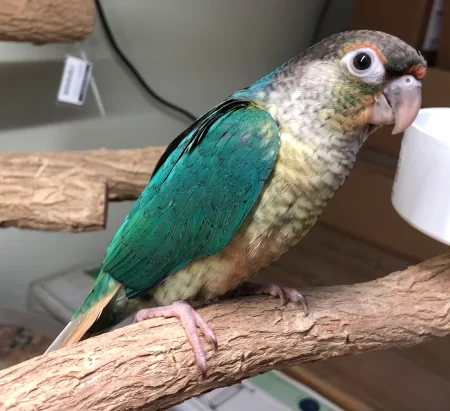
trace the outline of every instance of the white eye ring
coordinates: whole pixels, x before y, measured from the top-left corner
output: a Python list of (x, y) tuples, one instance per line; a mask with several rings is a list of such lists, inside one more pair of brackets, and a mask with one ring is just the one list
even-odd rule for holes
[[(341, 61), (346, 65), (348, 69), (351, 74), (369, 84), (376, 84), (381, 82), (385, 74), (385, 69), (383, 64), (380, 60), (378, 56), (372, 49), (368, 48), (359, 48), (348, 53), (343, 57)], [(368, 55), (371, 61), (370, 65), (367, 69), (361, 70), (355, 67), (354, 61), (355, 57), (363, 53)]]

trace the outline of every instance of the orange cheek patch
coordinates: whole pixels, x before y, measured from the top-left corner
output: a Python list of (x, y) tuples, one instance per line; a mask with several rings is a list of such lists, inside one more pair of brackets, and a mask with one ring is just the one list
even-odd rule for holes
[(382, 52), (376, 47), (370, 43), (368, 42), (363, 42), (357, 41), (353, 43), (348, 45), (342, 49), (341, 50), (339, 54), (342, 56), (354, 50), (362, 48), (368, 48), (375, 52), (375, 53), (383, 64), (385, 64), (386, 60)]
[(375, 96), (367, 95), (362, 97), (360, 103), (347, 112), (343, 115), (338, 115), (333, 118), (334, 122), (339, 124), (339, 129), (345, 132), (352, 132), (365, 126), (369, 123), (372, 114), (373, 106), (376, 101)]
[(413, 75), (417, 80), (422, 80), (426, 73), (426, 67), (419, 65), (414, 65), (406, 70), (405, 74)]
[(349, 116), (345, 122), (344, 125), (344, 129), (348, 132), (350, 132), (361, 128), (365, 126), (369, 123), (373, 107), (369, 107), (352, 116)]

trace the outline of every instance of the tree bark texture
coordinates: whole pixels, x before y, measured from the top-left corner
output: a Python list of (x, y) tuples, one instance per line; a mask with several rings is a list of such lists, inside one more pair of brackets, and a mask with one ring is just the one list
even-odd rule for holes
[(0, 372), (0, 411), (76, 411), (81, 410), (100, 411), (163, 410), (192, 397), (213, 389), (233, 384), (246, 378), (271, 370), (334, 357), (396, 347), (409, 346), (450, 333), (450, 254), (429, 260), (374, 281), (352, 285), (315, 288), (304, 290), (310, 309), (309, 315), (305, 318), (301, 309), (291, 304), (283, 306), (274, 298), (257, 297), (228, 300), (202, 308), (200, 312), (212, 327), (218, 339), (219, 347), (217, 353), (202, 339), (207, 354), (209, 369), (206, 378), (202, 379), (193, 359), (193, 355), (179, 322), (173, 319), (155, 319), (125, 327), (50, 354), (37, 357)]
[(0, 154), (0, 227), (14, 227), (47, 231), (70, 231), (75, 232), (101, 230), (105, 227), (108, 201), (131, 200), (137, 198), (147, 184), (154, 166), (166, 147), (149, 147), (144, 149), (126, 150), (108, 150), (82, 151), (62, 153), (32, 154)]
[[(0, 153), (0, 227), (12, 227), (45, 231), (67, 231), (71, 232), (94, 231), (105, 229), (108, 201), (136, 200), (147, 185), (154, 167), (166, 148), (165, 146), (151, 146), (142, 149), (111, 150), (103, 149), (87, 151), (44, 153)], [(371, 164), (366, 161), (355, 164), (355, 169), (370, 170)], [(366, 160), (371, 158), (363, 149), (359, 155)], [(379, 167), (381, 171), (393, 174), (392, 170)]]
[(36, 44), (76, 42), (86, 39), (92, 32), (94, 27), (96, 14), (94, 2), (90, 0), (0, 0), (0, 41), (32, 42)]

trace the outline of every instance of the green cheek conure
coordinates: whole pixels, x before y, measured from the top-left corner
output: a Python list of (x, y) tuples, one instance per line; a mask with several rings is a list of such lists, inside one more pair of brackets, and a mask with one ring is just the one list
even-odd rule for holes
[(265, 293), (298, 303), (306, 310), (306, 303), (300, 292), (275, 285), (260, 285), (248, 281), (258, 270), (272, 263), (302, 239), (315, 223), (327, 203), (344, 182), (364, 141), (380, 125), (394, 124), (393, 133), (402, 132), (413, 122), (421, 105), (421, 82), (426, 70), (426, 61), (416, 50), (396, 37), (376, 31), (351, 31), (334, 35), (313, 46), (245, 89), (239, 90), (200, 117), (171, 143), (156, 165), (149, 183), (117, 232), (107, 250), (101, 271), (92, 290), (71, 321), (46, 352), (72, 344), (84, 338), (107, 331), (130, 315), (135, 314), (135, 322), (155, 317), (179, 317), (193, 348), (196, 362), (203, 373), (207, 371), (206, 358), (197, 331), (197, 327), (209, 342), (218, 346), (214, 333), (193, 307), (193, 303), (206, 303), (229, 292), (246, 294)]

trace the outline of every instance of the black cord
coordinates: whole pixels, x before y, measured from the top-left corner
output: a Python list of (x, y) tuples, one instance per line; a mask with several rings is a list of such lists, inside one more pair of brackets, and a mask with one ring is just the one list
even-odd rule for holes
[(192, 121), (196, 121), (197, 117), (188, 111), (166, 100), (155, 92), (147, 83), (142, 76), (130, 61), (124, 54), (117, 44), (117, 43), (113, 35), (100, 0), (94, 0), (98, 13), (98, 15), (102, 24), (106, 35), (111, 46), (123, 62), (134, 75), (136, 79), (140, 84), (152, 97), (163, 105), (173, 110), (178, 112)]
[(330, 7), (332, 4), (332, 0), (325, 0), (324, 3), (317, 20), (316, 19), (316, 24), (313, 30), (311, 45), (313, 45), (317, 43), (320, 39), (320, 34), (322, 27), (322, 25), (328, 12)]

